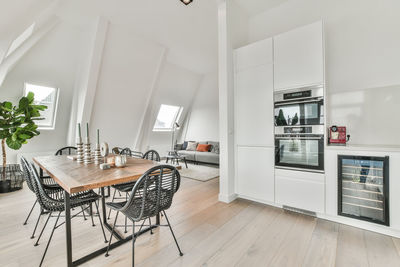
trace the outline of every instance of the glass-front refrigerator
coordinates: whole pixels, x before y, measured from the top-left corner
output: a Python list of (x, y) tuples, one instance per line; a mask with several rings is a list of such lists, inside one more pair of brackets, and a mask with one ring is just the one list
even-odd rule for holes
[(372, 157), (358, 156), (338, 155), (338, 214), (340, 215), (376, 223), (389, 226), (389, 157)]

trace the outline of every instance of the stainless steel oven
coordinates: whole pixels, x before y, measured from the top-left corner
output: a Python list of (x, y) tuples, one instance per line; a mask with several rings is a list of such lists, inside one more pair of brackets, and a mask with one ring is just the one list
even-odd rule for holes
[(324, 171), (324, 126), (322, 126), (278, 127), (275, 128), (275, 164), (276, 168), (307, 171), (322, 172)]
[(314, 87), (304, 88), (280, 92), (275, 93), (274, 97), (275, 107), (275, 126), (279, 127), (288, 126), (317, 125), (324, 125), (324, 95), (322, 86), (316, 86)]

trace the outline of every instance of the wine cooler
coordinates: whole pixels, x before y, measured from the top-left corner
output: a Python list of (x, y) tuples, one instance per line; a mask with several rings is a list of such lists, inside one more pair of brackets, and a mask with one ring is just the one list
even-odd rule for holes
[(372, 157), (356, 156), (338, 155), (338, 214), (340, 215), (376, 223), (389, 226), (389, 157)]

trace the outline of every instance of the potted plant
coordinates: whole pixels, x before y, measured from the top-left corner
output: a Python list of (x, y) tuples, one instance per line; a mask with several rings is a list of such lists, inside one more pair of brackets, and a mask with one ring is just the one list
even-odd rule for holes
[(38, 127), (35, 123), (36, 120), (41, 120), (40, 116), (40, 111), (47, 109), (47, 106), (34, 104), (34, 94), (30, 92), (19, 100), (18, 106), (14, 105), (10, 102), (6, 101), (0, 103), (0, 135), (2, 151), (2, 157), (3, 161), (1, 173), (0, 188), (0, 193), (11, 192), (11, 181), (8, 176), (7, 168), (6, 145), (10, 148), (15, 150), (19, 150), (23, 144), (26, 144), (28, 140), (41, 133), (37, 130)]

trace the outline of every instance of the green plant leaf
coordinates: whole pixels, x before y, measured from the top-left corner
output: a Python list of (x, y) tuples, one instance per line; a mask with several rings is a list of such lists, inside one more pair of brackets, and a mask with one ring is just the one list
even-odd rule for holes
[(17, 141), (13, 141), (12, 138), (8, 137), (6, 140), (6, 143), (9, 148), (16, 150), (20, 149), (22, 145), (17, 139)]
[(10, 136), (10, 134), (8, 130), (0, 130), (0, 139), (2, 139), (6, 138)]
[(24, 134), (19, 134), (18, 137), (20, 140), (24, 140), (32, 138), (33, 136), (26, 134), (28, 133), (22, 133)]
[(13, 133), (11, 137), (12, 141), (17, 141), (18, 139), (17, 131)]
[(32, 107), (38, 110), (43, 111), (47, 109), (48, 107), (45, 105), (32, 105)]
[(7, 101), (5, 102), (3, 102), (2, 106), (8, 110), (10, 110), (11, 112), (12, 108), (12, 103)]
[(29, 92), (27, 95), (27, 100), (28, 98), (29, 103), (33, 103), (34, 99), (34, 93), (33, 92)]
[(18, 107), (20, 110), (25, 109), (29, 106), (29, 101), (27, 97), (22, 97), (19, 102), (19, 107)]

